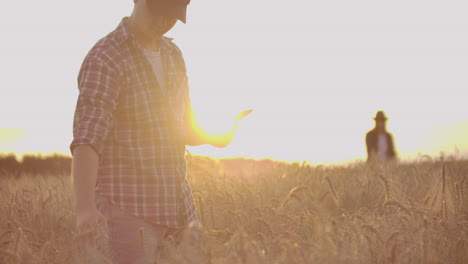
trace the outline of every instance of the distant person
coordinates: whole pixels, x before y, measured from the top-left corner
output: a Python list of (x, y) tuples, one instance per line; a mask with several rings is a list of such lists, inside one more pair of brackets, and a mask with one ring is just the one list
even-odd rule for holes
[(114, 263), (148, 263), (148, 254), (153, 254), (155, 249), (165, 235), (183, 229), (190, 223), (198, 223), (191, 189), (186, 178), (186, 162), (185, 157), (186, 145), (210, 144), (217, 147), (225, 147), (232, 141), (239, 120), (251, 112), (247, 111), (240, 114), (229, 132), (219, 135), (207, 135), (195, 122), (191, 104), (184, 60), (181, 52), (171, 39), (164, 36), (179, 20), (185, 23), (187, 6), (191, 0), (135, 0), (132, 16), (123, 18), (116, 29), (98, 41), (84, 59), (78, 78), (79, 94), (75, 112), (73, 128), (73, 140), (70, 146), (73, 157), (73, 166), (77, 235), (82, 244), (93, 245), (100, 239), (103, 230), (108, 230), (110, 249)]
[(366, 134), (366, 143), (368, 159), (368, 162), (375, 161), (384, 162), (396, 159), (396, 155), (394, 147), (394, 143), (392, 135), (386, 130), (386, 122), (388, 118), (385, 115), (383, 111), (378, 111), (374, 118), (375, 122), (375, 127)]

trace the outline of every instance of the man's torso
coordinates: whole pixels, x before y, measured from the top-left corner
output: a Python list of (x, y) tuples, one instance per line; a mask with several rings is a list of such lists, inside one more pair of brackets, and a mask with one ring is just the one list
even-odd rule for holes
[[(108, 197), (112, 202), (123, 210), (157, 224), (178, 226), (196, 218), (190, 188), (185, 178), (186, 173), (185, 148), (186, 113), (189, 102), (189, 94), (185, 67), (181, 53), (171, 41), (164, 36), (161, 45), (161, 58), (164, 78), (157, 78), (150, 63), (129, 31), (128, 22), (124, 19), (117, 29), (98, 42), (89, 53), (81, 69), (80, 77), (87, 76), (83, 71), (92, 71), (86, 62), (95, 56), (113, 66), (115, 70), (107, 78), (114, 78), (118, 80), (118, 97), (106, 137), (103, 141), (98, 173), (97, 186), (99, 194)], [(106, 98), (106, 94), (116, 92), (104, 89), (96, 94)], [(164, 79), (164, 87), (158, 84), (158, 79)], [(106, 74), (105, 71), (94, 74)]]

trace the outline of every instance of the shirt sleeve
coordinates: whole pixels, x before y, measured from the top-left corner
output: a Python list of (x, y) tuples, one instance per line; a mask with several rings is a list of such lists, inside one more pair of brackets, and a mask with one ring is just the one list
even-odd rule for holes
[(186, 136), (190, 137), (193, 134), (198, 132), (197, 122), (196, 121), (191, 99), (190, 96), (190, 91), (188, 78), (186, 65), (181, 51), (176, 45), (172, 43), (174, 52), (173, 55), (177, 62), (176, 66), (178, 71), (182, 73), (182, 78), (181, 83), (179, 88), (181, 89), (183, 103), (184, 103), (185, 107), (183, 115), (183, 121), (185, 125), (185, 130)]
[(193, 112), (192, 102), (190, 97), (190, 93), (188, 85), (188, 80), (185, 76), (183, 90), (184, 88), (183, 94), (183, 98), (185, 106), (184, 121), (187, 127), (187, 129), (190, 129), (191, 128), (194, 117), (194, 110)]
[(75, 147), (79, 145), (90, 145), (98, 155), (101, 155), (105, 141), (112, 127), (112, 121), (113, 113), (116, 108), (120, 89), (119, 75), (117, 69), (97, 58), (86, 59), (81, 68), (78, 80), (79, 95), (74, 115), (73, 130), (73, 139), (70, 148), (72, 154)]

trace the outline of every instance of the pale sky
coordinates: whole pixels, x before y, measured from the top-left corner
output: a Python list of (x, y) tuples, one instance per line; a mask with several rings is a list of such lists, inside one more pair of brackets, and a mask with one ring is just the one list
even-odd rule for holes
[[(390, 118), (388, 128), (394, 135), (400, 156), (406, 157), (420, 153), (435, 155), (441, 151), (452, 152), (455, 145), (462, 151), (468, 151), (468, 74), (468, 4), (466, 0), (425, 1), (399, 0), (388, 1), (350, 0), (331, 1), (299, 0), (280, 1), (264, 0), (249, 1), (192, 0), (189, 6), (186, 25), (180, 23), (168, 34), (183, 51), (187, 65), (193, 104), (203, 125), (210, 129), (227, 126), (237, 113), (253, 107), (254, 112), (242, 122), (236, 138), (227, 149), (217, 149), (207, 146), (190, 148), (192, 153), (220, 157), (242, 156), (259, 158), (266, 157), (288, 160), (306, 160), (319, 163), (365, 158), (364, 134), (374, 126), (372, 118), (377, 110), (384, 109)], [(13, 128), (21, 130), (0, 130), (0, 151), (35, 152), (67, 152), (72, 136), (72, 119), (77, 96), (76, 78), (83, 58), (96, 41), (114, 29), (122, 18), (131, 14), (132, 0), (33, 1), (6, 1), (0, 15), (0, 75), (0, 128)]]

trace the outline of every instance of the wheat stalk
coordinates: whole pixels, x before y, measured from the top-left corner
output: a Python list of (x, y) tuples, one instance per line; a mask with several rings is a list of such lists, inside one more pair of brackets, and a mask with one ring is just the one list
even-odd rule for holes
[(396, 201), (390, 200), (392, 201), (388, 201), (384, 203), (384, 207), (391, 206), (393, 206), (398, 208), (402, 211), (406, 213), (407, 215), (412, 216), (412, 215), (411, 211), (400, 203)]
[(338, 207), (341, 207), (341, 202), (336, 192), (333, 184), (329, 177), (328, 176), (326, 177), (325, 178), (329, 186), (334, 198), (337, 203)]
[(200, 211), (200, 220), (203, 226), (206, 222), (205, 221), (205, 217), (204, 204), (205, 198), (202, 192), (198, 191), (193, 191), (193, 197), (197, 199)]
[(390, 193), (391, 195), (390, 188), (390, 182), (384, 177), (383, 173), (378, 173), (379, 178), (383, 181), (385, 188), (385, 200), (389, 200), (390, 198)]

